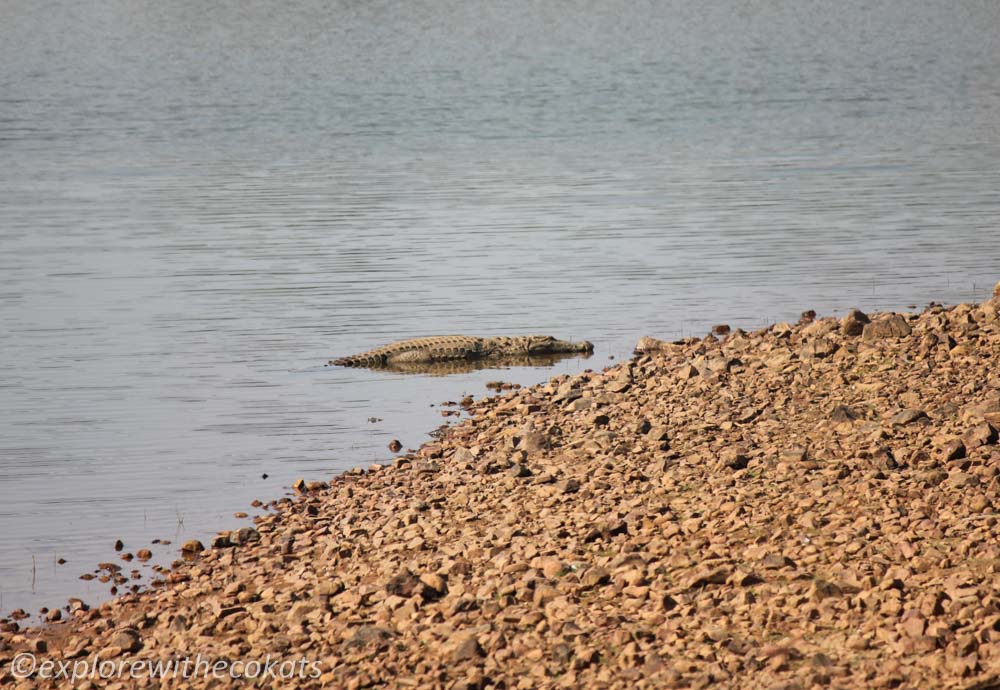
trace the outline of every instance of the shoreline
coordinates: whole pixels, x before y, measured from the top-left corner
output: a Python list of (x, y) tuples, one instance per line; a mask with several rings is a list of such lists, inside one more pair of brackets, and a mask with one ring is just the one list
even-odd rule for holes
[[(1000, 474), (1000, 378), (989, 365), (1000, 353), (1000, 298), (977, 305), (932, 306), (920, 314), (860, 314), (733, 332), (669, 343), (643, 339), (647, 352), (598, 372), (556, 376), (545, 383), (468, 403), (470, 417), (394, 463), (302, 485), (297, 499), (278, 499), (279, 512), (254, 519), (256, 526), (221, 535), (203, 550), (190, 543), (191, 561), (177, 561), (160, 588), (69, 612), (69, 620), (23, 630), (9, 619), (0, 626), (0, 681), (20, 687), (59, 687), (60, 678), (17, 680), (10, 664), (21, 651), (49, 660), (140, 661), (200, 656), (218, 661), (277, 659), (306, 662), (295, 686), (521, 687), (754, 686), (968, 687), (1000, 677), (1000, 523), (995, 507)], [(289, 678), (264, 679), (263, 687), (288, 687)], [(213, 682), (211, 676), (186, 679), (194, 688)]]

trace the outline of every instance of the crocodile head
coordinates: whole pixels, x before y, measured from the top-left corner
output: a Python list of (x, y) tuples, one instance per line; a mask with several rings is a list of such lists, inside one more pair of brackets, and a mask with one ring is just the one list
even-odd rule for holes
[(538, 335), (532, 335), (530, 336), (524, 336), (521, 343), (522, 351), (527, 354), (540, 354), (557, 353), (580, 352), (593, 352), (593, 344), (588, 341), (573, 342), (560, 340), (550, 336)]

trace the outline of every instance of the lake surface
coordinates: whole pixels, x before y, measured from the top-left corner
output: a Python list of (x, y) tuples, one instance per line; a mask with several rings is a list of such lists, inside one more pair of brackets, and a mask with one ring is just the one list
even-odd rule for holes
[[(434, 404), (485, 392), (484, 382), (497, 378), (527, 384), (626, 357), (639, 336), (698, 336), (720, 321), (751, 330), (811, 308), (824, 313), (983, 299), (1000, 275), (1000, 4), (989, 0), (764, 0), (753, 2), (324, 1), (5, 0), (0, 15), (0, 612), (108, 597), (108, 586), (77, 577), (110, 559), (117, 538), (132, 552), (162, 538), (176, 544), (151, 548), (163, 563), (174, 558), (177, 541), (236, 526), (251, 500), (279, 498), (296, 478), (318, 479), (389, 458), (389, 439), (415, 448), (443, 420)], [(595, 355), (554, 365), (436, 377), (323, 367), (327, 359), (411, 336), (447, 333), (486, 335), (540, 333), (595, 342)]]

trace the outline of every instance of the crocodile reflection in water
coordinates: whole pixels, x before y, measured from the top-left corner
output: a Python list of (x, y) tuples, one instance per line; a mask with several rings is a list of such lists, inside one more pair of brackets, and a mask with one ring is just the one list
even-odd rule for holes
[(383, 365), (367, 367), (373, 370), (406, 374), (419, 374), (435, 376), (444, 376), (491, 369), (507, 369), (514, 366), (547, 367), (565, 359), (572, 358), (588, 359), (592, 353), (558, 353), (533, 356), (502, 356), (483, 359), (461, 360), (451, 360), (435, 362), (395, 362)]

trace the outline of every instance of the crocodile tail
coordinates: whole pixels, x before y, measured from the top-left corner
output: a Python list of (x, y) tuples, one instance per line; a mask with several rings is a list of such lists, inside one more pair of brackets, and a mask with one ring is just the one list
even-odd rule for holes
[(385, 355), (381, 355), (364, 353), (359, 355), (344, 357), (332, 360), (330, 363), (337, 366), (352, 367), (375, 367), (384, 365), (386, 361)]

